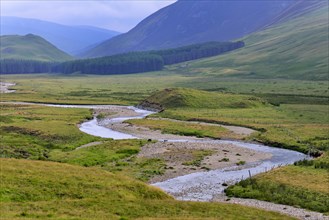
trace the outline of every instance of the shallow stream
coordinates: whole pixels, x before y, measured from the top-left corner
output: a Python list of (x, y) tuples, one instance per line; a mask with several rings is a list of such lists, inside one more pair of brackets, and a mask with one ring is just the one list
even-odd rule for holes
[[(258, 144), (235, 141), (213, 140), (206, 139), (197, 140), (185, 139), (183, 136), (175, 140), (159, 140), (157, 141), (180, 142), (190, 142), (197, 143), (206, 142), (222, 144), (233, 144), (239, 147), (251, 149), (257, 151), (273, 154), (271, 158), (255, 163), (248, 163), (243, 166), (237, 166), (205, 172), (199, 172), (181, 176), (161, 182), (151, 184), (162, 189), (173, 196), (177, 199), (182, 200), (207, 201), (211, 201), (215, 195), (222, 194), (227, 185), (225, 184), (231, 185), (241, 180), (260, 173), (268, 171), (276, 167), (291, 164), (299, 160), (306, 158), (304, 154), (294, 151), (266, 146)], [(122, 139), (137, 139), (137, 137), (124, 133), (115, 131), (105, 127), (107, 124), (121, 123), (126, 120), (133, 119), (140, 119), (155, 112), (153, 112), (140, 109), (130, 106), (98, 105), (57, 105), (41, 104), (43, 105), (53, 107), (78, 108), (101, 109), (108, 109), (113, 107), (131, 110), (135, 112), (135, 116), (127, 117), (117, 117), (110, 119), (106, 119), (99, 122), (96, 117), (89, 121), (82, 123), (79, 127), (80, 130), (88, 134), (105, 138)]]

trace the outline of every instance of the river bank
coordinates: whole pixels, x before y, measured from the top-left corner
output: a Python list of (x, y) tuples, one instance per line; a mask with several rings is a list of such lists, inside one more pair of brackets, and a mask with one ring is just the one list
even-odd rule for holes
[[(176, 155), (182, 150), (182, 159), (177, 164), (176, 174), (173, 169), (171, 174), (165, 174), (163, 179), (152, 179), (153, 185), (159, 187), (180, 200), (214, 201), (218, 195), (223, 195), (223, 191), (225, 185), (229, 185), (249, 176), (249, 170), (251, 175), (270, 170), (274, 167), (292, 163), (296, 160), (302, 159), (305, 155), (282, 149), (272, 148), (260, 145), (235, 141), (222, 141), (180, 136), (175, 135), (170, 138), (160, 138), (164, 136), (154, 136), (145, 129), (145, 135), (149, 135), (147, 139), (157, 140), (157, 143), (144, 146), (138, 156), (145, 157), (149, 156), (154, 157), (162, 156), (170, 162), (176, 161)], [(130, 117), (141, 118), (145, 117), (146, 112), (132, 107), (122, 106), (83, 106), (85, 108), (94, 108), (95, 118), (85, 123), (91, 123), (103, 128), (106, 133), (113, 132), (105, 126), (111, 126), (116, 124), (121, 125), (124, 120), (130, 119)], [(190, 151), (197, 150), (213, 150), (212, 156), (206, 156), (201, 162), (201, 166), (196, 168), (181, 166), (184, 162)], [(100, 108), (111, 108), (113, 112), (103, 117), (98, 117)], [(227, 162), (223, 161), (219, 162), (226, 155), (231, 163), (225, 164), (228, 166), (216, 167), (215, 161), (223, 165)], [(238, 161), (243, 159), (246, 163), (242, 166), (237, 166), (234, 158)], [(80, 107), (82, 106), (59, 105), (46, 105), (54, 107)], [(255, 152), (260, 154), (257, 159), (253, 158)], [(95, 132), (99, 134), (98, 128), (95, 128)], [(208, 171), (202, 167), (208, 168), (212, 171)], [(93, 147), (93, 145), (83, 146), (85, 147)], [(84, 122), (79, 128), (83, 127)], [(255, 159), (254, 161), (247, 159)], [(168, 168), (171, 168), (169, 163)], [(213, 159), (210, 158), (215, 155)]]
[(11, 93), (16, 92), (16, 90), (8, 89), (11, 87), (17, 85), (14, 83), (0, 82), (0, 93)]

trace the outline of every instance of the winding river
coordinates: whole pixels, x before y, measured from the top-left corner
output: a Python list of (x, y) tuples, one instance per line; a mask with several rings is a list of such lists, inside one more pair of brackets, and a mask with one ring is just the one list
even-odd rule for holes
[[(272, 158), (255, 163), (248, 164), (242, 169), (237, 166), (205, 172), (199, 172), (186, 175), (167, 180), (165, 181), (152, 184), (162, 189), (176, 198), (180, 200), (203, 201), (211, 201), (215, 195), (223, 193), (226, 184), (232, 184), (256, 174), (262, 173), (279, 166), (291, 164), (299, 160), (306, 158), (306, 155), (298, 152), (284, 149), (275, 148), (258, 144), (248, 143), (236, 141), (208, 140), (195, 140), (185, 139), (182, 136), (182, 139), (170, 140), (165, 141), (171, 142), (206, 142), (222, 144), (224, 143), (231, 144), (244, 148), (272, 154)], [(138, 138), (131, 135), (111, 130), (111, 129), (104, 127), (106, 124), (115, 123), (121, 123), (126, 120), (143, 118), (153, 113), (149, 111), (143, 110), (131, 106), (126, 108), (133, 109), (139, 116), (127, 117), (121, 117), (113, 118), (108, 120), (102, 121), (102, 126), (98, 123), (96, 118), (80, 125), (80, 130), (92, 135), (116, 139), (127, 139)], [(99, 108), (99, 106), (94, 106), (95, 108)]]
[(248, 164), (242, 169), (238, 166), (204, 172), (194, 173), (178, 177), (162, 182), (155, 183), (154, 185), (162, 189), (176, 198), (180, 200), (201, 201), (211, 201), (215, 195), (222, 194), (227, 185), (231, 185), (249, 177), (260, 173), (268, 171), (276, 167), (284, 165), (292, 164), (296, 161), (304, 159), (307, 155), (294, 151), (270, 147), (262, 145), (242, 142), (234, 141), (229, 141), (213, 140), (212, 143), (224, 144), (223, 143), (233, 144), (240, 147), (251, 149), (256, 151), (269, 153), (273, 155), (270, 159)]
[[(304, 154), (294, 151), (266, 146), (258, 144), (235, 141), (214, 140), (204, 139), (197, 140), (185, 139), (182, 136), (180, 139), (166, 140), (159, 140), (157, 141), (180, 142), (190, 142), (199, 143), (205, 142), (223, 144), (233, 144), (239, 147), (272, 154), (272, 158), (254, 163), (247, 164), (241, 168), (237, 166), (205, 172), (199, 172), (181, 176), (161, 182), (151, 184), (162, 189), (176, 198), (180, 200), (203, 201), (211, 201), (215, 195), (222, 194), (227, 184), (230, 185), (235, 183), (250, 176), (264, 172), (279, 166), (291, 164), (299, 160), (306, 158)], [(139, 138), (132, 135), (116, 131), (105, 127), (108, 124), (121, 123), (126, 120), (131, 119), (140, 119), (154, 113), (154, 112), (139, 109), (131, 106), (103, 105), (59, 105), (41, 104), (45, 106), (55, 107), (76, 108), (103, 109), (108, 109), (113, 107), (131, 110), (135, 112), (135, 116), (127, 117), (117, 117), (110, 119), (103, 120), (99, 123), (96, 117), (89, 121), (82, 123), (79, 127), (80, 130), (88, 134), (105, 138), (122, 139), (134, 139)], [(34, 104), (32, 103), (20, 103), (23, 104)]]

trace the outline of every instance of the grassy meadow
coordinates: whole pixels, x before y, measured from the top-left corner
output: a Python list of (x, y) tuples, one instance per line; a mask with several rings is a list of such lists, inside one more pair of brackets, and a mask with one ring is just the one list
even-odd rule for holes
[(151, 119), (140, 119), (130, 120), (126, 121), (127, 123), (144, 127), (147, 127), (154, 130), (160, 130), (164, 133), (175, 134), (185, 136), (195, 136), (200, 138), (207, 137), (217, 139), (225, 138), (236, 139), (242, 139), (243, 136), (235, 133), (225, 128), (218, 126), (214, 125), (194, 124), (188, 123), (181, 121), (157, 120)]
[(91, 111), (87, 109), (57, 108), (34, 105), (19, 105), (0, 103), (0, 115), (1, 125), (0, 129), (1, 133), (0, 152), (1, 157), (39, 159), (46, 160), (49, 156), (49, 152), (56, 149), (67, 151), (72, 150), (84, 144), (94, 141), (99, 140), (99, 138), (83, 133), (79, 130), (77, 124), (92, 117)]
[(98, 167), (112, 173), (118, 173), (121, 175), (128, 176), (145, 182), (156, 175), (162, 175), (166, 167), (164, 162), (160, 159), (140, 158), (136, 157), (141, 147), (148, 142), (144, 140), (107, 140), (96, 146), (88, 147), (70, 151), (54, 150), (49, 155), (49, 160), (83, 166), (86, 167)]
[[(259, 219), (293, 219), (286, 216), (275, 213), (237, 205), (222, 204), (214, 203), (180, 202), (175, 200), (161, 191), (155, 188), (124, 176), (113, 174), (97, 168), (86, 168), (65, 164), (49, 162), (11, 159), (0, 159), (1, 165), (0, 215), (1, 219), (34, 219), (38, 218), (45, 219), (155, 219)], [(241, 211), (236, 212), (237, 208)]]
[[(328, 151), (329, 136), (328, 138), (329, 123), (328, 106), (324, 105), (298, 104), (284, 104), (277, 106), (269, 104), (266, 100), (250, 96), (246, 96), (226, 94), (222, 94), (214, 92), (199, 92), (198, 90), (186, 89), (173, 89), (155, 93), (146, 100), (150, 103), (155, 103), (165, 108), (163, 112), (151, 116), (148, 118), (155, 117), (170, 118), (185, 121), (196, 121), (235, 125), (252, 128), (258, 131), (245, 139), (249, 140), (258, 141), (267, 144), (278, 147), (288, 148), (306, 153), (311, 149), (313, 151)], [(156, 123), (151, 120), (143, 120), (141, 121), (131, 121), (132, 123), (141, 124), (158, 129), (162, 129), (165, 132), (178, 133), (182, 125), (177, 122), (162, 122)], [(208, 127), (203, 129), (211, 131)]]
[[(313, 150), (327, 151), (328, 141), (327, 105), (297, 104), (283, 104), (276, 106), (269, 103), (266, 99), (252, 96), (200, 91), (191, 89), (167, 89), (160, 92), (153, 93), (147, 100), (154, 102), (158, 99), (165, 108), (163, 112), (153, 115), (149, 119), (128, 121), (129, 123), (142, 125), (165, 132), (188, 135), (206, 136), (220, 138), (228, 134), (226, 130), (216, 126), (186, 124), (184, 121), (195, 120), (208, 122), (238, 125), (254, 128), (258, 131), (246, 139), (255, 140), (305, 152), (313, 145)], [(1, 157), (24, 158), (60, 162), (58, 169), (63, 169), (66, 163), (82, 167), (88, 167), (94, 172), (102, 172), (107, 175), (115, 175), (126, 176), (122, 184), (128, 183), (128, 177), (146, 182), (155, 175), (161, 175), (167, 167), (162, 160), (139, 158), (135, 156), (146, 142), (142, 140), (129, 140), (117, 141), (92, 137), (79, 131), (77, 125), (81, 121), (91, 118), (92, 112), (86, 109), (71, 109), (48, 107), (33, 105), (17, 105), (6, 103), (1, 103)], [(137, 195), (128, 203), (116, 199), (112, 200), (98, 199), (105, 196), (76, 195), (73, 188), (69, 188), (63, 193), (45, 195), (49, 200), (39, 195), (35, 197), (39, 199), (34, 200), (33, 196), (17, 200), (7, 197), (21, 197), (22, 193), (11, 189), (9, 183), (0, 187), (5, 191), (2, 198), (6, 218), (19, 217), (50, 217), (63, 218), (76, 217), (83, 218), (81, 211), (77, 206), (81, 206), (87, 209), (86, 219), (91, 215), (117, 219), (123, 218), (165, 217), (175, 219), (183, 217), (187, 219), (192, 218), (236, 219), (228, 210), (220, 214), (212, 210), (206, 212), (192, 211), (189, 203), (180, 202), (146, 201), (141, 202)], [(326, 179), (327, 170), (299, 165), (292, 167), (287, 167), (287, 172), (273, 171), (264, 175), (270, 175), (270, 180), (265, 176), (259, 176), (259, 186), (267, 186), (269, 180), (272, 184), (269, 193), (261, 192), (268, 198), (258, 197), (254, 198), (272, 201), (280, 203), (286, 203), (283, 198), (293, 198), (289, 204), (317, 211), (328, 212), (320, 203), (325, 205), (329, 194), (324, 190), (328, 183)], [(130, 204), (124, 207), (133, 207), (131, 213), (125, 209), (117, 213), (104, 208), (110, 204)], [(36, 183), (35, 173), (29, 171), (29, 176), (17, 183), (25, 185), (30, 182)], [(102, 141), (100, 145), (78, 149), (74, 149), (80, 146), (95, 141)], [(209, 152), (202, 152), (194, 157), (189, 163), (193, 164)], [(239, 188), (229, 195), (245, 197)], [(59, 194), (68, 197), (65, 193), (69, 194), (68, 200), (58, 202)], [(9, 169), (7, 160), (1, 160), (2, 169)], [(279, 189), (282, 195), (277, 198), (269, 195)], [(183, 121), (173, 121), (158, 120), (159, 117), (178, 119)], [(72, 183), (76, 188), (81, 182), (81, 178), (77, 177)], [(35, 168), (24, 165), (18, 173)], [(207, 209), (218, 209), (217, 204), (207, 204)], [(62, 190), (58, 185), (44, 190), (51, 190)], [(203, 205), (192, 203), (191, 207), (203, 207)], [(327, 155), (319, 159), (326, 163)], [(171, 205), (163, 207), (163, 203), (174, 204), (175, 208)], [(285, 197), (285, 193), (290, 193), (292, 197)], [(1, 97), (10, 97), (11, 94), (5, 94)], [(153, 204), (152, 208), (144, 208), (150, 204)], [(249, 217), (240, 217), (247, 220), (252, 214), (248, 214)], [(294, 181), (288, 181), (294, 175)], [(92, 195), (100, 195), (93, 191)], [(129, 99), (129, 104), (135, 102)], [(261, 216), (258, 210), (256, 216)], [(102, 188), (102, 184), (95, 185)], [(304, 179), (315, 180), (310, 182)], [(145, 211), (136, 211), (138, 208)], [(14, 179), (20, 177), (13, 175)], [(80, 196), (84, 199), (75, 198)], [(87, 168), (84, 172), (89, 172)]]
[(237, 197), (258, 199), (267, 201), (299, 207), (323, 213), (329, 214), (329, 175), (328, 168), (326, 169), (317, 168), (310, 166), (303, 166), (299, 165), (297, 166), (289, 166), (276, 169), (270, 172), (261, 174), (249, 179), (241, 181), (237, 185), (229, 187), (226, 191), (227, 195)]
[(238, 108), (214, 109), (202, 109), (180, 108), (167, 110), (157, 115), (161, 117), (171, 118), (181, 120), (195, 120), (214, 123), (235, 125), (252, 128), (259, 131), (251, 136), (250, 135), (249, 140), (254, 140), (279, 147), (289, 148), (303, 152), (308, 152), (309, 148), (321, 150), (328, 150), (328, 118), (327, 113), (328, 107), (323, 105), (289, 105), (283, 105), (279, 107), (264, 107), (255, 109), (251, 108), (242, 109)]
[(185, 75), (178, 71), (174, 72), (167, 70), (159, 72), (145, 73), (140, 74), (118, 75), (103, 76), (91, 75), (83, 75), (33, 74), (1, 75), (0, 80), (7, 82), (13, 82), (18, 84), (11, 89), (18, 90), (14, 93), (0, 95), (2, 101), (21, 101), (55, 103), (84, 104), (122, 104), (127, 105), (136, 104), (148, 97), (153, 93), (168, 88), (185, 87), (209, 91), (239, 94), (248, 94), (261, 97), (274, 104), (287, 103), (302, 104), (306, 103), (311, 104), (324, 104), (328, 102), (329, 89), (328, 84), (324, 81), (291, 80), (279, 79), (242, 79), (238, 77), (227, 77), (201, 76)]

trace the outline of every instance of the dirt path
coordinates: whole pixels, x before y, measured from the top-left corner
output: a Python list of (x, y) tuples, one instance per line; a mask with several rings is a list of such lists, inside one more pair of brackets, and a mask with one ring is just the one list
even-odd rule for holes
[(229, 198), (223, 195), (219, 195), (213, 199), (213, 202), (221, 202), (225, 203), (238, 204), (246, 206), (254, 207), (270, 211), (280, 212), (280, 213), (295, 217), (299, 219), (308, 220), (329, 220), (329, 216), (325, 216), (321, 213), (309, 211), (304, 209), (292, 207), (292, 206), (283, 205), (257, 200), (251, 199)]

